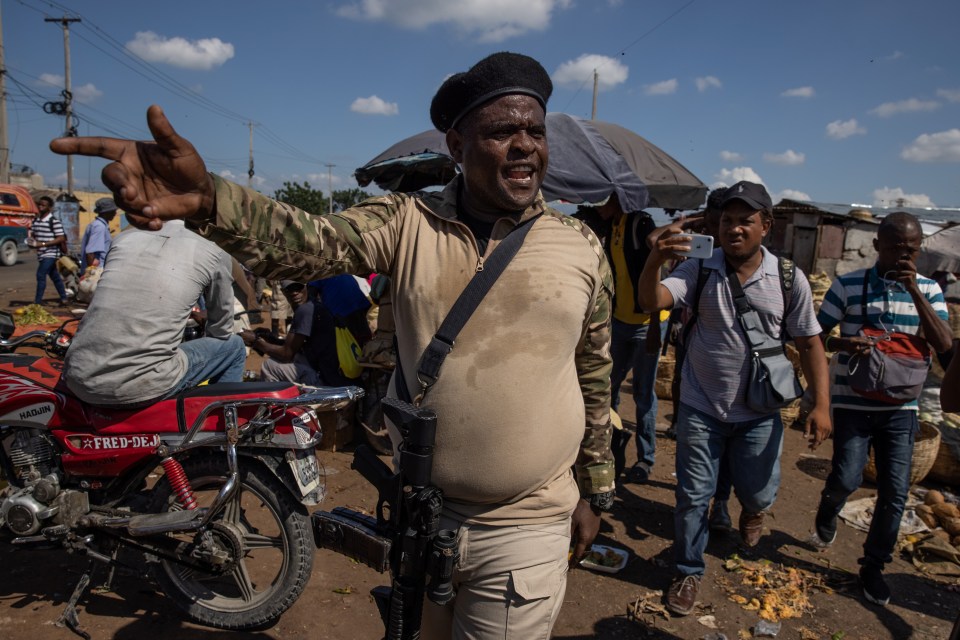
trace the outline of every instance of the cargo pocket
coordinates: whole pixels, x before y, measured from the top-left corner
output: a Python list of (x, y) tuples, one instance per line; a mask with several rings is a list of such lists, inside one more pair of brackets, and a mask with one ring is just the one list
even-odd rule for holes
[(520, 605), (537, 600), (549, 598), (557, 594), (566, 577), (566, 563), (562, 563), (562, 567), (555, 561), (511, 571), (512, 586), (514, 605)]
[(551, 635), (551, 631), (560, 609), (565, 591), (567, 562), (551, 562), (511, 571), (512, 587), (507, 615), (505, 640), (547, 640)]

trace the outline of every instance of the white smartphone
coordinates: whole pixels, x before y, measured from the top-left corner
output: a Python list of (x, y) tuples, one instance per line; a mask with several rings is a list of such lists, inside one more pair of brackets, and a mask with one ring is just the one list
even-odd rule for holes
[(691, 250), (687, 252), (678, 252), (689, 258), (708, 258), (712, 256), (714, 248), (714, 240), (712, 236), (700, 234), (686, 234), (691, 238), (690, 243)]

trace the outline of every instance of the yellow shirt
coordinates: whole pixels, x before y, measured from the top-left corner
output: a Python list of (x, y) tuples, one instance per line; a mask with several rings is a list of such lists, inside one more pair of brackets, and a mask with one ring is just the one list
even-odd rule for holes
[[(628, 216), (622, 214), (612, 225), (610, 242), (611, 254), (613, 261), (615, 280), (615, 304), (613, 316), (619, 321), (634, 325), (645, 325), (650, 323), (650, 314), (637, 312), (635, 310), (637, 294), (626, 262), (624, 250), (624, 241)], [(669, 310), (661, 310), (659, 320), (664, 321), (669, 318)]]

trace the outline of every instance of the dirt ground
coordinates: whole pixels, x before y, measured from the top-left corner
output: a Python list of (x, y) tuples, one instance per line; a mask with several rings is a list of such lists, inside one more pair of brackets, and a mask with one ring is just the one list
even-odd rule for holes
[[(759, 547), (748, 553), (738, 547), (736, 536), (710, 540), (707, 552), (707, 574), (700, 594), (701, 609), (686, 618), (669, 618), (659, 612), (660, 591), (667, 587), (672, 573), (670, 548), (673, 531), (675, 441), (658, 436), (657, 461), (648, 484), (623, 486), (612, 511), (605, 515), (597, 542), (629, 551), (629, 561), (620, 573), (606, 574), (579, 568), (571, 572), (561, 615), (554, 631), (554, 638), (572, 640), (617, 638), (696, 639), (720, 632), (732, 640), (748, 637), (761, 618), (730, 599), (728, 590), (752, 598), (751, 586), (742, 584), (746, 574), (725, 570), (743, 560), (770, 576), (788, 568), (801, 569), (812, 609), (800, 617), (783, 620), (778, 638), (945, 639), (960, 607), (959, 581), (922, 576), (903, 556), (896, 557), (886, 574), (894, 596), (886, 608), (870, 605), (861, 596), (854, 577), (865, 534), (842, 524), (834, 547), (824, 554), (807, 544), (818, 496), (830, 464), (831, 442), (810, 455), (799, 430), (789, 429), (785, 437), (781, 490)], [(80, 600), (80, 623), (93, 639), (152, 638), (379, 639), (383, 631), (368, 590), (384, 582), (384, 576), (323, 549), (316, 554), (312, 577), (301, 599), (273, 626), (258, 633), (223, 632), (192, 625), (149, 581), (133, 575), (118, 575), (111, 591), (92, 589)], [(65, 640), (75, 636), (54, 624), (88, 561), (63, 552), (0, 545), (0, 637), (10, 639)], [(323, 507), (345, 506), (370, 511), (376, 494), (350, 466), (350, 450), (319, 453), (325, 470), (328, 496)], [(33, 284), (17, 285), (0, 270), (0, 310), (31, 296)], [(671, 403), (662, 401), (658, 428), (662, 437)], [(624, 420), (633, 424), (633, 407), (625, 385)], [(871, 486), (864, 486), (853, 498), (871, 496)], [(92, 584), (101, 584), (107, 572), (100, 568)], [(735, 522), (740, 509), (730, 504)]]

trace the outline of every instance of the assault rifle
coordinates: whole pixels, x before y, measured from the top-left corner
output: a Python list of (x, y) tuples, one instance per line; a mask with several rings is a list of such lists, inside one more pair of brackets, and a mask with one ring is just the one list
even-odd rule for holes
[(453, 598), (452, 574), (457, 558), (455, 532), (438, 528), (443, 503), (441, 491), (431, 484), (437, 417), (434, 412), (396, 399), (386, 398), (382, 401), (385, 416), (400, 430), (401, 436), (399, 471), (395, 473), (365, 445), (357, 446), (352, 466), (377, 488), (379, 495), (375, 518), (340, 506), (329, 512), (316, 512), (313, 517), (316, 546), (330, 549), (359, 561), (382, 573), (389, 569), (392, 578), (390, 586), (377, 587), (372, 591), (386, 629), (385, 640), (417, 640), (420, 636), (424, 595), (441, 607)]

